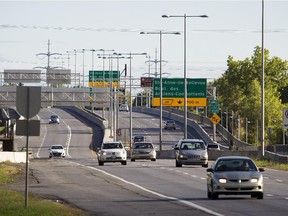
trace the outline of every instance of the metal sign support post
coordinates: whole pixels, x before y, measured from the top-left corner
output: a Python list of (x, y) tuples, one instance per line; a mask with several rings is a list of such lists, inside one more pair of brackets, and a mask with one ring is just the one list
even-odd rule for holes
[[(29, 172), (28, 155), (29, 157), (28, 152), (29, 135), (29, 102), (27, 102), (26, 117), (27, 115), (26, 120), (27, 127), (26, 142), (26, 170), (25, 187), (25, 207), (27, 210), (28, 206), (28, 190)], [(30, 88), (27, 88), (27, 101), (29, 101), (29, 95), (30, 91), (29, 93)]]

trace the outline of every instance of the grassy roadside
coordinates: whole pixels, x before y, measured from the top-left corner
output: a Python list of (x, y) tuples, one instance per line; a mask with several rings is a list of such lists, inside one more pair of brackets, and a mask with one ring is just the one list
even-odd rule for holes
[(62, 216), (82, 216), (87, 215), (82, 210), (76, 209), (64, 204), (51, 201), (39, 198), (33, 195), (29, 194), (28, 201), (28, 209), (25, 208), (25, 198), (24, 193), (22, 193), (10, 190), (4, 189), (4, 185), (12, 182), (15, 180), (14, 176), (24, 174), (23, 169), (17, 165), (7, 162), (3, 162), (5, 163), (0, 163), (0, 209), (1, 215), (10, 216), (40, 216), (38, 215), (45, 216), (55, 216), (53, 215)]
[(288, 164), (282, 164), (269, 161), (265, 160), (253, 159), (256, 164), (258, 167), (269, 168), (278, 170), (287, 171), (288, 171)]

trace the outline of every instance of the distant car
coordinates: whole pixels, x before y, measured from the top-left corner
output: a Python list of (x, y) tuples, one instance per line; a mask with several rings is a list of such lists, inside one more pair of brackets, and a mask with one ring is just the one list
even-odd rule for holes
[(49, 151), (49, 158), (56, 157), (60, 157), (65, 158), (66, 154), (65, 153), (65, 148), (61, 145), (53, 145), (48, 149)]
[(168, 120), (165, 122), (164, 129), (172, 129), (176, 130), (176, 124), (174, 120)]
[(203, 141), (204, 140), (196, 139), (182, 139), (174, 146), (172, 147), (175, 149), (176, 159), (176, 167), (182, 167), (182, 165), (202, 165), (202, 167), (208, 167), (208, 154), (207, 149)]
[(218, 199), (219, 195), (251, 195), (252, 198), (263, 199), (263, 177), (261, 173), (265, 170), (262, 168), (257, 168), (253, 160), (248, 157), (236, 156), (224, 156), (218, 158), (211, 166), (211, 168), (207, 169), (207, 195), (209, 199)]
[(135, 135), (133, 138), (133, 143), (140, 142), (146, 141), (145, 140), (145, 136), (141, 135)]
[(213, 150), (220, 151), (220, 148), (218, 144), (216, 143), (207, 143), (207, 149), (209, 150)]
[(102, 143), (101, 148), (100, 147), (97, 151), (98, 161), (99, 166), (103, 166), (105, 164), (103, 163), (112, 162), (119, 162), (123, 165), (126, 165), (127, 163), (127, 153), (126, 149), (123, 144), (119, 141), (114, 141), (116, 142), (110, 141), (112, 142), (106, 142)]
[(49, 124), (55, 123), (59, 124), (60, 122), (59, 117), (56, 115), (51, 115), (49, 120)]
[(122, 104), (119, 106), (119, 110), (120, 112), (123, 111), (129, 112), (129, 106), (126, 104)]
[(152, 161), (156, 161), (156, 149), (152, 143), (150, 142), (137, 142), (132, 145), (131, 154), (131, 161), (135, 161), (137, 159), (147, 159)]

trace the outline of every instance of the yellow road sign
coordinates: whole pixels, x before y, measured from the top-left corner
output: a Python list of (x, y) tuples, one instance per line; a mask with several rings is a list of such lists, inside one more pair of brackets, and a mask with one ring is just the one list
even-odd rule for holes
[[(184, 98), (162, 98), (162, 106), (184, 106)], [(206, 105), (206, 98), (187, 98), (187, 106), (197, 107), (205, 107)], [(160, 98), (153, 98), (152, 106), (160, 106)]]
[[(109, 87), (109, 84), (111, 83), (107, 82), (97, 82), (95, 81), (93, 86), (92, 87), (93, 82), (89, 82), (89, 87), (102, 88), (107, 87), (105, 88)], [(112, 86), (115, 87), (119, 88), (120, 84), (119, 82), (112, 82)]]
[(220, 122), (221, 119), (215, 112), (210, 119), (211, 122), (216, 125), (217, 124)]

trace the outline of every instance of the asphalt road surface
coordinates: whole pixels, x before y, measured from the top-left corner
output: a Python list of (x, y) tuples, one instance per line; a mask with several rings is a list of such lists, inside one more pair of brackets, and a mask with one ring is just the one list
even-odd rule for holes
[[(32, 149), (35, 159), (31, 160), (29, 167), (37, 181), (32, 181), (29, 185), (29, 193), (35, 193), (45, 197), (52, 197), (56, 200), (70, 203), (84, 210), (90, 215), (104, 216), (123, 215), (185, 215), (207, 215), (260, 216), (286, 216), (288, 211), (288, 177), (287, 172), (271, 170), (267, 170), (263, 173), (264, 177), (264, 200), (253, 199), (248, 196), (220, 196), (218, 200), (208, 200), (206, 189), (206, 169), (199, 166), (184, 166), (180, 168), (175, 167), (175, 160), (159, 159), (155, 162), (142, 160), (127, 163), (126, 167), (118, 163), (107, 163), (103, 166), (98, 166), (96, 154), (92, 150), (91, 146), (98, 144), (103, 136), (100, 129), (80, 119), (72, 113), (68, 113), (60, 109), (52, 109), (42, 109), (38, 115), (41, 122), (41, 137), (29, 137), (29, 145)], [(133, 113), (139, 129), (144, 128), (142, 132), (146, 134), (152, 141), (157, 139), (157, 121), (155, 116)], [(58, 158), (48, 159), (48, 147), (53, 144), (63, 144), (67, 150), (66, 159)], [(164, 132), (163, 140), (174, 142), (181, 137), (182, 131), (180, 124), (176, 130)], [(60, 124), (51, 125), (47, 123), (52, 112), (60, 116)], [(25, 137), (17, 137), (17, 146), (25, 145)], [(128, 113), (123, 114), (122, 126), (128, 123)], [(167, 147), (171, 148), (168, 142)]]

